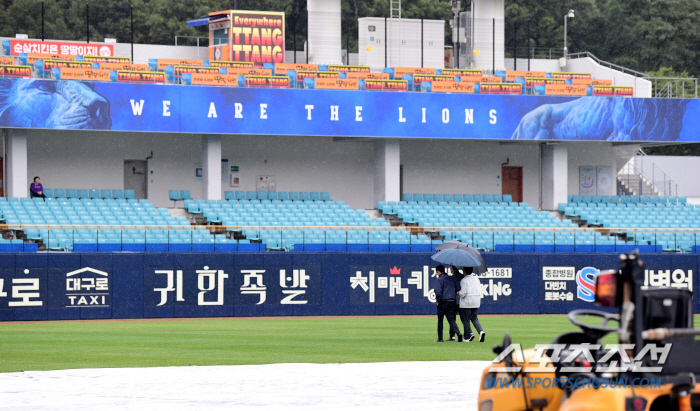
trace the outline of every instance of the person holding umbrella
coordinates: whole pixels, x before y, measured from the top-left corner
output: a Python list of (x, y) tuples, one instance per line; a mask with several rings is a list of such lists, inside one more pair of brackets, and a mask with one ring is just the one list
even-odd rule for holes
[(458, 342), (463, 342), (463, 337), (456, 323), (456, 303), (457, 291), (459, 291), (459, 287), (445, 272), (445, 267), (439, 264), (435, 269), (438, 277), (434, 287), (434, 291), (436, 300), (438, 319), (438, 328), (437, 326), (438, 339), (434, 342), (443, 342), (443, 320), (446, 316), (450, 327), (450, 333), (458, 334)]
[[(437, 253), (432, 256), (431, 259), (438, 262), (455, 266), (465, 267), (464, 274), (481, 274), (488, 271), (485, 261), (481, 255), (477, 250), (470, 246), (457, 240), (453, 240), (440, 245), (436, 247)], [(471, 320), (473, 305), (478, 309), (480, 304), (481, 290), (481, 286), (477, 277), (473, 275), (464, 275), (468, 279), (466, 283), (468, 287), (466, 290), (468, 301), (465, 305), (469, 305), (469, 312), (465, 312)], [(477, 328), (478, 320), (475, 309), (474, 314), (474, 324), (480, 334), (480, 341), (484, 341), (485, 335), (479, 323)], [(467, 329), (472, 334), (468, 324), (465, 328), (465, 336)], [(459, 292), (462, 288), (461, 283), (459, 288), (455, 287)], [(437, 281), (435, 291), (437, 298)], [(478, 301), (475, 296), (478, 291)], [(440, 328), (441, 330), (442, 321), (440, 321)], [(473, 290), (474, 296), (470, 290)], [(439, 333), (439, 337), (443, 336)]]
[(464, 276), (460, 282), (459, 301), (459, 310), (460, 318), (463, 324), (464, 330), (464, 341), (469, 342), (473, 341), (475, 337), (471, 330), (469, 322), (471, 321), (479, 335), (479, 342), (484, 342), (485, 338), (485, 333), (482, 328), (477, 316), (478, 310), (482, 296), (482, 291), (481, 284), (477, 276), (473, 274), (473, 268), (466, 266), (463, 270)]
[[(463, 277), (459, 269), (453, 265), (450, 268), (450, 274), (452, 279), (455, 283), (455, 289), (460, 291), (461, 285), (461, 281)], [(459, 297), (458, 295), (455, 305), (455, 323), (457, 314), (460, 314), (460, 318), (463, 324), (465, 319), (462, 319), (460, 310), (459, 309)], [(455, 341), (455, 335), (454, 331), (450, 330), (450, 337), (448, 341)], [(465, 339), (467, 338), (466, 327), (463, 335)]]

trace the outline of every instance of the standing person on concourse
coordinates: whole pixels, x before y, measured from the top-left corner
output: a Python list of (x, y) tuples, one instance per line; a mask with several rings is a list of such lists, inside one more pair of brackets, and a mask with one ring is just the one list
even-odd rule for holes
[(456, 300), (457, 292), (459, 289), (451, 277), (447, 276), (443, 265), (438, 265), (435, 269), (438, 277), (434, 289), (436, 300), (438, 319), (438, 339), (434, 342), (443, 342), (443, 318), (446, 317), (450, 326), (450, 332), (454, 331), (458, 338), (458, 342), (463, 342), (463, 337), (458, 328), (455, 320)]

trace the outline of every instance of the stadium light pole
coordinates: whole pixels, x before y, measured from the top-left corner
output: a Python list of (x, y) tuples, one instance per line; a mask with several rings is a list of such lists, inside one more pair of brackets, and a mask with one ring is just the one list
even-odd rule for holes
[(569, 18), (574, 18), (574, 10), (569, 10), (569, 11), (564, 17), (564, 47), (563, 51), (565, 60), (567, 57), (568, 59), (567, 38), (567, 23)]

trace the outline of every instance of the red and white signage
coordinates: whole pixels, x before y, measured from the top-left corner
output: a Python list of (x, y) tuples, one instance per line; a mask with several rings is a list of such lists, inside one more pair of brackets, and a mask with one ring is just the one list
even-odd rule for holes
[(113, 45), (80, 43), (58, 42), (27, 40), (11, 40), (11, 55), (16, 56), (22, 53), (49, 54), (57, 54), (81, 56), (100, 56), (109, 57), (114, 55)]

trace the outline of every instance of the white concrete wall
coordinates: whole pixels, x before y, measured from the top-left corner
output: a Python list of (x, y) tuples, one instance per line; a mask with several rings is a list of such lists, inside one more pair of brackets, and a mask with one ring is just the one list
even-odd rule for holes
[[(195, 179), (195, 166), (202, 164), (202, 136), (181, 134), (27, 130), (28, 159), (27, 188), (31, 177), (39, 175), (46, 188), (124, 188), (123, 163), (125, 159), (144, 160), (149, 156), (148, 185), (149, 199), (158, 206), (171, 206), (168, 196), (168, 189), (187, 189), (196, 198), (202, 198), (202, 182)], [(234, 136), (224, 134), (221, 138), (221, 157), (228, 160), (228, 166), (239, 166), (240, 187), (230, 187), (229, 180), (222, 182), (222, 192), (234, 190), (255, 191), (256, 175), (275, 176), (277, 191), (329, 191), (333, 199), (344, 200), (353, 208), (375, 208), (375, 139), (335, 141), (326, 137)], [(534, 142), (510, 142), (459, 140), (402, 139), (399, 146), (405, 193), (472, 193), (501, 194), (501, 164), (509, 160), (509, 166), (523, 166), (524, 201), (539, 208), (540, 170), (539, 145)], [(616, 151), (610, 142), (570, 142), (562, 144), (568, 152), (568, 194), (578, 194), (578, 167), (584, 165), (616, 167)]]
[[(504, 0), (473, 0), (472, 4), (473, 22), (473, 49), (479, 53), (474, 55), (474, 68), (488, 71), (505, 69), (504, 62), (505, 26)], [(495, 31), (494, 28), (494, 18), (495, 20)]]
[[(610, 142), (571, 142), (565, 143), (568, 151), (568, 195), (579, 195), (579, 166), (611, 166), (613, 169), (613, 178), (615, 178), (617, 168), (616, 165), (616, 151)], [(613, 181), (611, 192), (604, 195), (615, 195), (616, 183)]]
[(650, 81), (628, 74), (602, 66), (592, 59), (588, 57), (584, 58), (569, 59), (565, 68), (560, 71), (592, 73), (594, 79), (609, 79), (613, 80), (613, 84), (619, 86), (634, 86), (634, 97), (652, 97), (652, 85)]
[(670, 178), (678, 184), (678, 195), (689, 197), (700, 197), (700, 181), (697, 180), (700, 173), (700, 157), (694, 156), (646, 156), (643, 161), (649, 161), (649, 167), (652, 162)]
[(341, 4), (340, 0), (307, 0), (308, 22), (309, 64), (341, 64)]
[[(559, 66), (558, 60), (552, 59), (530, 59), (530, 67), (529, 71), (557, 72), (561, 70)], [(517, 58), (517, 71), (528, 71), (528, 59)], [(511, 58), (507, 58), (504, 62), (505, 70), (515, 70), (515, 61)]]
[(539, 145), (531, 142), (515, 143), (506, 142), (502, 143), (491, 141), (485, 142), (469, 140), (401, 140), (401, 161), (404, 166), (404, 193), (458, 193), (501, 194), (501, 166), (509, 159), (509, 166), (523, 166), (523, 191), (524, 201), (537, 208), (539, 204), (539, 184), (540, 178)]

